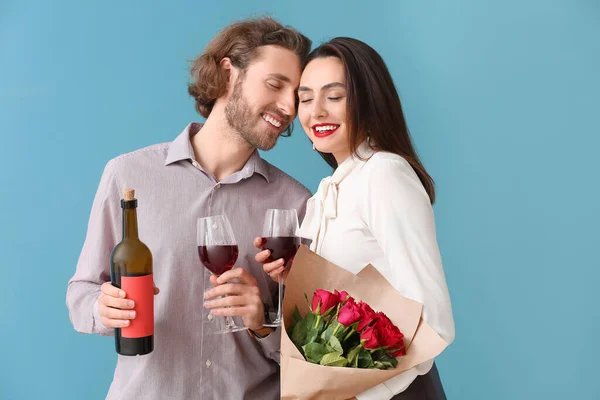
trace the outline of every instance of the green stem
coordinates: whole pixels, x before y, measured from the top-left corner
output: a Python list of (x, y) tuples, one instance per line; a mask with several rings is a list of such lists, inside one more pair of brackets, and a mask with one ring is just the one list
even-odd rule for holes
[(337, 320), (337, 319), (341, 305), (342, 304), (338, 304), (335, 315), (335, 319)]
[(319, 325), (321, 319), (321, 315), (317, 315), (317, 318), (316, 323), (314, 328), (316, 329)]
[(343, 340), (344, 342), (349, 339), (349, 338), (352, 334), (356, 332), (353, 327), (350, 332), (345, 336)]
[(332, 336), (335, 336), (338, 331), (340, 327), (340, 326), (344, 326), (342, 324), (338, 322), (337, 325), (332, 334)]

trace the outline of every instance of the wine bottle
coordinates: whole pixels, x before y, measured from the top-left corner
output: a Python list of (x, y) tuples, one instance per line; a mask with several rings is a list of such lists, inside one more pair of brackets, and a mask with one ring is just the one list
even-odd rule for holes
[(154, 287), (153, 278), (152, 255), (148, 247), (138, 238), (137, 210), (137, 201), (134, 197), (134, 189), (125, 189), (121, 205), (123, 212), (123, 239), (113, 250), (110, 258), (111, 268), (111, 277), (112, 285), (124, 290), (127, 298), (134, 301), (135, 318), (131, 320), (129, 326), (115, 329), (115, 344), (117, 353), (122, 355), (131, 356), (148, 354), (153, 351), (154, 343)]

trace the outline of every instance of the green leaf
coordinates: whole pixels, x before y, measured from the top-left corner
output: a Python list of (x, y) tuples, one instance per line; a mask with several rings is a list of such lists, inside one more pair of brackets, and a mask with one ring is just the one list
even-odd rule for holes
[(358, 356), (362, 347), (360, 346), (356, 346), (350, 350), (347, 356), (348, 358), (349, 363), (352, 367), (357, 368), (358, 366)]
[(321, 335), (321, 339), (322, 338), (324, 343), (328, 343), (332, 335), (335, 328), (333, 323), (326, 328)]
[(374, 364), (374, 368), (376, 369), (380, 369), (381, 370), (386, 369), (386, 366), (382, 363), (378, 361), (377, 360)]
[(338, 340), (336, 336), (331, 336), (328, 342), (327, 341), (327, 346), (330, 350), (332, 352), (336, 352), (340, 354), (341, 356), (343, 353), (343, 349), (341, 344), (339, 340)]
[(309, 313), (294, 326), (291, 339), (296, 346), (300, 348), (306, 344), (315, 340), (307, 340), (307, 337), (315, 331), (314, 326), (316, 322), (316, 317), (313, 313)]
[(308, 308), (312, 313), (312, 305), (308, 298), (306, 293), (304, 293), (304, 295), (306, 302), (308, 306)]
[(358, 368), (373, 368), (374, 364), (373, 360), (369, 351), (363, 348), (361, 348), (361, 350), (358, 356)]
[[(310, 330), (307, 332), (306, 341), (305, 343), (316, 342), (319, 337), (324, 327), (325, 321), (317, 316), (313, 316), (315, 317), (312, 322), (310, 326)], [(318, 325), (316, 325), (317, 321), (318, 319), (319, 321)]]
[(382, 350), (376, 350), (376, 351), (371, 353), (372, 359), (375, 361), (379, 361), (383, 358), (386, 357), (387, 353)]
[(348, 360), (345, 358), (339, 355), (338, 353), (333, 352), (331, 353), (325, 354), (322, 358), (320, 362), (321, 365), (327, 366), (331, 366), (344, 367), (348, 365)]
[(292, 316), (293, 324), (296, 325), (302, 318), (302, 317), (299, 312), (297, 305), (296, 305), (293, 312)]
[(335, 335), (341, 343), (345, 337), (350, 331), (351, 328), (345, 326), (336, 321), (336, 326), (337, 332), (335, 332)]
[(386, 355), (386, 356), (380, 358), (379, 361), (380, 362), (386, 366), (386, 369), (392, 369), (396, 367), (398, 362), (397, 361), (395, 357), (389, 356)]
[(320, 362), (324, 355), (328, 353), (328, 349), (325, 345), (313, 342), (302, 347), (304, 351), (307, 361), (318, 364)]

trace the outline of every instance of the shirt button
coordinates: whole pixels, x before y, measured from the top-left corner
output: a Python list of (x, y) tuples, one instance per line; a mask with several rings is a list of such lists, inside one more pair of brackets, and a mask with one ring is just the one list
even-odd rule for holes
[(216, 184), (215, 187), (215, 189), (219, 189), (221, 185), (220, 184)]
[(212, 364), (213, 363), (209, 360), (207, 360), (206, 363), (207, 368), (209, 368)]
[(212, 321), (214, 317), (212, 314), (208, 314), (208, 317), (207, 317), (209, 321)]
[(197, 168), (199, 168), (199, 165), (196, 161), (192, 161), (193, 166)]

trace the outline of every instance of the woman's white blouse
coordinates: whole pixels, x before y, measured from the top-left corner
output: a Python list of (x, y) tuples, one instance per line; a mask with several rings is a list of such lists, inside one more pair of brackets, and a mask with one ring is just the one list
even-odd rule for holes
[[(403, 296), (423, 304), (423, 319), (449, 344), (454, 340), (455, 332), (450, 300), (436, 238), (434, 216), (428, 195), (413, 169), (405, 159), (392, 153), (373, 152), (365, 142), (359, 146), (357, 153), (361, 157), (351, 156), (339, 165), (334, 174), (322, 180), (316, 194), (308, 201), (306, 215), (298, 235), (312, 240), (311, 250), (339, 266), (355, 274), (371, 263)], [(357, 396), (359, 400), (370, 399), (388, 399), (405, 390), (417, 376), (428, 373), (434, 361), (430, 360)]]

